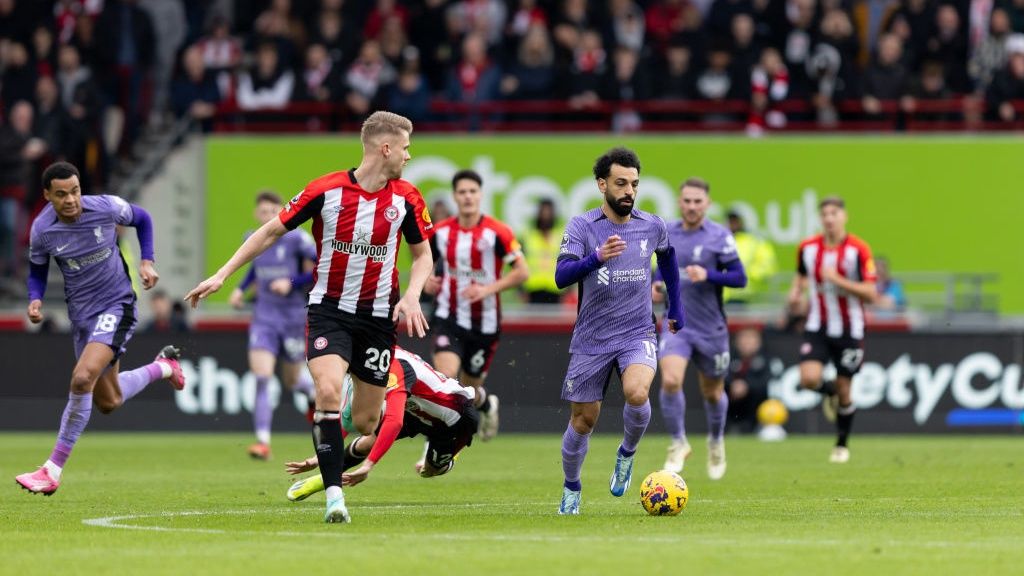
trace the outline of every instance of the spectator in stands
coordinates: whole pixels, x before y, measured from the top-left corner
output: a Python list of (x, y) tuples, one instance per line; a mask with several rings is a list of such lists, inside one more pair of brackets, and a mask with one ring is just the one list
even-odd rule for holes
[(32, 33), (32, 59), (35, 70), (38, 77), (52, 77), (56, 72), (57, 65), (54, 35), (51, 29), (46, 25), (40, 25), (35, 27)]
[[(714, 42), (710, 47), (707, 61), (707, 67), (696, 76), (696, 93), (700, 99), (711, 102), (722, 102), (735, 99), (750, 99), (750, 94), (741, 94), (738, 89), (740, 84), (733, 75), (737, 72), (731, 65), (732, 61), (728, 41), (719, 40)], [(730, 113), (710, 113), (702, 116), (705, 122), (712, 123), (730, 121), (734, 119)]]
[(446, 24), (446, 12), (449, 0), (422, 0), (410, 24), (410, 42), (419, 48), (421, 70), (432, 90), (440, 92), (444, 89), (448, 67), (451, 61), (455, 39), (448, 36)]
[(488, 57), (486, 44), (484, 36), (476, 32), (468, 33), (462, 43), (461, 57), (449, 72), (446, 93), (448, 100), (470, 104), (486, 103), (497, 99), (501, 77), (501, 71), (497, 64)]
[(644, 12), (634, 0), (609, 0), (609, 7), (610, 17), (608, 25), (608, 32), (606, 33), (607, 45), (628, 48), (639, 55), (645, 47), (645, 38), (646, 26)]
[[(752, 17), (745, 12), (736, 14), (732, 20), (730, 30), (732, 61), (731, 65), (734, 70), (733, 76), (740, 84), (737, 89), (740, 94), (747, 94), (751, 89), (751, 74), (754, 68), (760, 62), (762, 50), (755, 37), (755, 23)], [(740, 4), (746, 4), (750, 0), (741, 0)]]
[(363, 34), (366, 39), (377, 39), (385, 24), (388, 20), (393, 19), (397, 22), (403, 32), (407, 30), (409, 17), (408, 12), (405, 7), (393, 0), (376, 0), (373, 8), (366, 17), (363, 28)]
[(178, 77), (174, 79), (171, 91), (171, 102), (173, 113), (179, 118), (188, 117), (200, 122), (203, 130), (209, 132), (212, 128), (212, 119), (221, 100), (217, 82), (212, 74), (206, 70), (202, 48), (197, 44), (184, 49), (181, 58), (181, 66)]
[(875, 60), (868, 68), (865, 73), (864, 84), (864, 95), (862, 99), (862, 105), (866, 113), (872, 116), (876, 116), (882, 114), (882, 103), (888, 101), (899, 101), (907, 92), (908, 77), (906, 69), (901, 62), (902, 48), (899, 38), (892, 34), (885, 34), (879, 37), (879, 45)]
[(928, 40), (921, 60), (934, 60), (943, 63), (946, 76), (946, 85), (955, 92), (962, 93), (968, 90), (967, 73), (966, 69), (967, 61), (967, 38), (962, 26), (960, 17), (956, 7), (950, 4), (942, 4), (937, 9), (934, 33)]
[(397, 74), (393, 66), (382, 56), (378, 42), (369, 39), (362, 46), (359, 56), (352, 64), (346, 73), (345, 82), (347, 90), (345, 100), (350, 110), (359, 118), (367, 115), (377, 108), (378, 100), (386, 95), (389, 87), (397, 79)]
[(280, 62), (277, 44), (270, 42), (265, 42), (259, 45), (256, 55), (256, 62), (254, 66), (240, 74), (238, 79), (237, 100), (238, 106), (244, 110), (284, 108), (289, 102), (294, 89), (295, 80), (294, 73)]
[(505, 49), (511, 54), (518, 54), (522, 43), (531, 31), (538, 27), (547, 30), (548, 18), (544, 9), (538, 5), (538, 0), (517, 0), (507, 25), (505, 33)]
[(530, 304), (558, 304), (564, 291), (559, 289), (554, 280), (556, 262), (560, 251), (563, 229), (557, 226), (557, 216), (554, 202), (546, 198), (538, 202), (537, 213), (533, 226), (523, 236), (523, 251), (530, 273), (522, 288), (526, 293)]
[(640, 65), (640, 52), (624, 46), (620, 46), (615, 49), (612, 68), (605, 90), (605, 98), (617, 104), (617, 109), (612, 118), (612, 131), (617, 132), (634, 132), (641, 129), (641, 118), (639, 114), (630, 104), (635, 102), (649, 99), (651, 93), (650, 80), (646, 73), (646, 66)]
[(984, 94), (996, 73), (1005, 66), (1007, 59), (1006, 42), (1012, 31), (1008, 12), (1002, 6), (992, 9), (988, 34), (975, 50), (968, 64), (968, 71), (975, 94)]
[(743, 433), (751, 433), (757, 430), (757, 409), (763, 401), (768, 398), (768, 386), (771, 379), (771, 371), (769, 361), (762, 348), (762, 335), (760, 329), (753, 327), (746, 327), (737, 331), (734, 340), (734, 351), (726, 379), (726, 387), (729, 398), (728, 417), (728, 424)]
[(189, 333), (190, 328), (185, 315), (184, 307), (180, 306), (180, 302), (173, 302), (166, 292), (161, 289), (154, 289), (150, 296), (151, 319), (143, 329), (143, 333)]
[(1003, 3), (1010, 17), (1012, 31), (1019, 33), (1024, 33), (1024, 0), (1010, 0), (1009, 2)]
[(571, 61), (574, 53), (582, 41), (584, 33), (588, 30), (596, 28), (598, 22), (591, 14), (586, 0), (561, 0), (561, 8), (554, 21), (552, 31), (556, 49), (556, 56), (567, 61)]
[(577, 109), (590, 107), (600, 102), (602, 88), (605, 81), (605, 76), (608, 72), (607, 55), (603, 45), (602, 37), (595, 29), (589, 29), (583, 32), (580, 42), (575, 51), (569, 71), (569, 105)]
[(649, 37), (654, 48), (660, 53), (664, 53), (673, 37), (685, 30), (687, 26), (687, 10), (696, 10), (684, 0), (655, 0), (649, 4), (645, 13), (646, 27), (646, 32)]
[(781, 56), (775, 48), (767, 48), (762, 51), (760, 63), (754, 68), (751, 74), (751, 109), (747, 127), (747, 133), (752, 136), (760, 136), (766, 127), (775, 128), (783, 128), (786, 123), (786, 116), (778, 107), (778, 102), (785, 100), (788, 95), (789, 75)]
[(241, 40), (231, 34), (230, 23), (223, 15), (217, 14), (210, 19), (209, 33), (198, 40), (196, 46), (201, 54), (205, 70), (215, 78), (220, 96), (225, 100), (234, 100), (234, 73), (242, 61), (243, 52)]
[(46, 152), (45, 142), (33, 136), (32, 130), (33, 120), (33, 106), (27, 101), (17, 101), (10, 109), (6, 124), (0, 127), (0, 277), (14, 278), (21, 268), (22, 254), (21, 248), (22, 228), (26, 220), (24, 213), (24, 205), (32, 164)]
[(325, 46), (333, 62), (343, 70), (355, 59), (360, 46), (360, 34), (356, 25), (341, 10), (329, 10), (325, 9), (319, 13), (313, 26), (311, 41)]
[[(415, 123), (427, 119), (430, 113), (431, 94), (426, 79), (420, 71), (419, 50), (414, 46), (407, 46), (404, 51), (403, 60), (397, 81), (389, 90), (387, 109), (408, 118)], [(432, 216), (435, 220), (439, 220), (436, 216)]]
[(827, 126), (834, 125), (838, 118), (834, 102), (846, 100), (859, 95), (859, 78), (860, 70), (857, 65), (859, 46), (854, 26), (848, 14), (840, 9), (832, 9), (825, 13), (820, 25), (818, 41), (806, 63), (806, 70), (811, 86), (812, 102), (817, 112), (817, 119), (820, 125)]
[(1006, 66), (996, 74), (990, 86), (986, 97), (990, 114), (993, 118), (1006, 122), (1013, 122), (1019, 117), (1011, 101), (1018, 100), (1024, 100), (1024, 34), (1017, 33), (1010, 36), (1007, 41), (1006, 47), (1008, 58)]
[(24, 101), (29, 102), (33, 100), (37, 76), (35, 68), (30, 61), (28, 51), (25, 45), (16, 41), (10, 43), (2, 54), (4, 58), (0, 62), (0, 68), (3, 72), (0, 76), (0, 102), (4, 110), (10, 110), (15, 102)]
[(455, 0), (448, 8), (446, 15), (449, 34), (458, 37), (473, 34), (479, 34), (487, 47), (498, 47), (503, 39), (507, 16), (507, 8), (503, 0)]
[(72, 138), (67, 113), (61, 103), (59, 91), (56, 81), (52, 76), (41, 76), (37, 82), (36, 91), (36, 111), (34, 125), (32, 132), (45, 143), (48, 156), (53, 160), (63, 159), (66, 151), (70, 148), (78, 146), (84, 146), (84, 142), (71, 142)]
[(684, 39), (680, 38), (672, 41), (666, 49), (661, 68), (658, 74), (658, 80), (655, 84), (655, 94), (658, 98), (668, 100), (688, 100), (694, 98), (696, 94), (695, 77), (691, 47)]
[(152, 70), (155, 60), (155, 32), (149, 15), (138, 6), (136, 0), (106, 0), (95, 26), (102, 32), (96, 38), (96, 72), (106, 95), (106, 100), (123, 113), (123, 129), (120, 136), (107, 143), (109, 148), (127, 152), (144, 125), (145, 115), (144, 83)]
[(69, 126), (69, 145), (64, 147), (65, 158), (76, 166), (80, 166), (83, 188), (89, 189), (98, 170), (95, 160), (90, 159), (89, 149), (103, 149), (98, 144), (96, 135), (98, 120), (101, 110), (101, 102), (98, 88), (93, 79), (91, 70), (81, 65), (78, 48), (73, 45), (63, 45), (58, 52), (58, 67), (57, 78), (62, 106), (68, 112)]
[(769, 281), (778, 271), (776, 254), (772, 243), (758, 235), (747, 230), (743, 216), (740, 211), (731, 208), (727, 213), (727, 223), (735, 241), (737, 253), (742, 263), (747, 276), (747, 285), (743, 288), (724, 288), (723, 295), (724, 301), (733, 304), (745, 304), (756, 298), (767, 290)]
[(261, 43), (268, 39), (274, 39), (278, 44), (280, 61), (286, 66), (292, 66), (297, 63), (297, 56), (305, 47), (307, 40), (307, 36), (304, 24), (296, 15), (291, 0), (271, 0), (270, 4), (266, 10), (259, 15), (254, 23), (254, 30), (257, 34), (257, 41)]
[(327, 102), (341, 99), (342, 87), (341, 73), (330, 57), (325, 46), (321, 44), (314, 43), (309, 45), (306, 49), (304, 66), (299, 72), (298, 80), (295, 84), (295, 89), (291, 100), (302, 102)]
[(815, 0), (790, 0), (786, 2), (785, 21), (782, 38), (781, 51), (790, 74), (790, 93), (797, 98), (805, 98), (811, 95), (812, 91), (811, 82), (806, 71), (806, 64), (811, 55), (814, 44), (814, 37), (818, 27), (817, 22), (818, 17), (817, 4)]
[(953, 95), (946, 85), (946, 76), (943, 63), (929, 60), (924, 62), (920, 74), (911, 83), (908, 95), (904, 96), (901, 102), (901, 109), (909, 114), (913, 114), (914, 118), (919, 120), (930, 121), (951, 120), (954, 115), (949, 112), (940, 112), (930, 111), (918, 112), (921, 102), (946, 100)]
[(508, 72), (501, 81), (500, 89), (503, 98), (515, 100), (541, 100), (550, 98), (555, 81), (554, 54), (550, 36), (546, 27), (538, 24), (529, 28), (519, 45), (516, 58), (512, 63)]
[(401, 68), (403, 61), (403, 51), (409, 45), (405, 29), (398, 17), (392, 17), (385, 20), (383, 26), (377, 39), (381, 48), (382, 55), (397, 68)]
[[(911, 69), (915, 69), (932, 32), (935, 19), (934, 3), (930, 0), (901, 0), (898, 8), (892, 12), (888, 21), (882, 27), (887, 32), (896, 32), (895, 27), (905, 27), (905, 33), (901, 33), (902, 47), (906, 57), (904, 63)], [(878, 44), (882, 42), (881, 35), (878, 39)]]
[(889, 261), (885, 256), (876, 256), (875, 261), (877, 278), (876, 285), (878, 297), (871, 306), (878, 310), (897, 312), (905, 310), (907, 303), (902, 283), (891, 276)]

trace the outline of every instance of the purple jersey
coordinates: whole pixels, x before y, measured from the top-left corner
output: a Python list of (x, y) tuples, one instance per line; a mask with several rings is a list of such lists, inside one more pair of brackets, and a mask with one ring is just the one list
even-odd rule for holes
[(570, 346), (570, 353), (601, 354), (622, 348), (624, 341), (654, 339), (654, 327), (651, 296), (651, 260), (654, 253), (669, 249), (666, 223), (658, 216), (634, 209), (630, 220), (623, 224), (615, 224), (606, 217), (599, 207), (570, 220), (563, 237), (559, 259), (572, 258), (584, 259), (594, 252), (612, 235), (618, 235), (627, 243), (624, 253), (603, 263), (601, 267), (587, 275), (579, 284), (579, 311)]
[(82, 214), (74, 223), (61, 222), (51, 204), (47, 204), (34, 221), (31, 230), (30, 261), (37, 265), (45, 265), (51, 255), (56, 260), (64, 277), (66, 300), (71, 321), (77, 323), (85, 322), (116, 304), (134, 302), (135, 296), (126, 264), (118, 247), (116, 229), (118, 225), (129, 225), (133, 220), (133, 211), (130, 204), (119, 197), (107, 195), (81, 196)]
[(279, 295), (270, 290), (270, 285), (275, 279), (296, 277), (303, 272), (303, 264), (305, 260), (316, 261), (316, 247), (311, 236), (300, 228), (286, 233), (273, 245), (253, 260), (252, 264), (254, 271), (256, 287), (256, 295), (253, 312), (253, 322), (280, 324), (302, 324), (305, 320), (305, 307), (308, 293), (299, 286), (294, 286), (291, 292), (285, 296)]
[(734, 238), (727, 228), (705, 218), (702, 224), (697, 230), (684, 230), (682, 221), (673, 222), (668, 227), (669, 241), (674, 248), (679, 268), (681, 299), (688, 318), (683, 331), (704, 334), (715, 334), (724, 332), (727, 328), (722, 303), (722, 286), (706, 282), (692, 283), (684, 270), (689, 265), (699, 265), (708, 270), (720, 271), (725, 269), (725, 265), (738, 259)]

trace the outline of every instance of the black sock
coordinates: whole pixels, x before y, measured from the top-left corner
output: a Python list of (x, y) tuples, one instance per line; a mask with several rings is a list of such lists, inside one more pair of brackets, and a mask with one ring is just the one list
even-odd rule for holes
[(364, 462), (368, 455), (369, 454), (360, 454), (356, 449), (356, 443), (362, 436), (358, 436), (356, 439), (349, 443), (348, 447), (345, 448), (343, 456), (343, 470), (348, 470)]
[(481, 393), (484, 395), (484, 402), (477, 407), (478, 412), (488, 412), (491, 406), (489, 398), (485, 391)]
[(837, 415), (837, 430), (838, 428), (837, 446), (846, 447), (856, 409), (854, 405), (851, 404), (847, 406), (840, 406)]
[(820, 386), (817, 390), (821, 395), (826, 396), (830, 396), (836, 394), (835, 385), (833, 381), (823, 381)]
[(344, 444), (341, 432), (340, 415), (338, 411), (316, 411), (314, 418), (314, 423), (312, 429), (312, 436), (321, 474), (325, 487), (334, 486), (341, 486), (341, 480)]

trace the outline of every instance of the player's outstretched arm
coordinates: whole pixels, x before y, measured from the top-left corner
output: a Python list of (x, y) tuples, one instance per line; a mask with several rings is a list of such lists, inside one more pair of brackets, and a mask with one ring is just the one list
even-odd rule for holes
[(222, 286), (225, 280), (240, 268), (251, 261), (275, 243), (287, 230), (283, 223), (277, 218), (273, 218), (250, 235), (229, 260), (212, 276), (202, 282), (187, 294), (184, 299), (190, 302), (192, 307), (196, 308), (200, 300), (218, 291)]
[(316, 454), (300, 462), (287, 462), (285, 465), (286, 472), (291, 475), (296, 475), (318, 468), (318, 460)]
[(740, 260), (737, 259), (726, 263), (724, 271), (716, 270), (706, 270), (706, 280), (712, 284), (733, 288), (742, 288), (746, 286), (748, 280), (744, 266)]
[(366, 480), (374, 467), (390, 449), (398, 437), (404, 423), (404, 412), (407, 396), (404, 386), (387, 394), (386, 406), (378, 434), (366, 459), (355, 471), (342, 473), (342, 486), (354, 486)]
[(420, 306), (419, 300), (424, 286), (433, 269), (433, 260), (428, 242), (424, 241), (409, 246), (413, 256), (409, 284), (404, 295), (394, 309), (393, 320), (397, 322), (403, 315), (406, 319), (409, 337), (415, 335), (422, 338), (426, 335), (429, 326)]

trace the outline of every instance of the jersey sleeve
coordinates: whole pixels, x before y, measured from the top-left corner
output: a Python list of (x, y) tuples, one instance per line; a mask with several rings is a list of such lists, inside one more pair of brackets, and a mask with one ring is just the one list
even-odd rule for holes
[(31, 227), (30, 236), (29, 259), (31, 264), (40, 265), (46, 265), (49, 261), (50, 253), (49, 248), (46, 244), (38, 225), (38, 218)]
[(289, 230), (293, 230), (303, 223), (311, 219), (323, 210), (325, 190), (317, 186), (308, 186), (288, 202), (278, 215), (279, 220)]
[(508, 226), (503, 226), (499, 228), (497, 236), (498, 242), (497, 249), (501, 258), (506, 265), (511, 265), (518, 259), (523, 256), (522, 246), (511, 230)]
[(858, 265), (861, 281), (868, 282), (877, 282), (876, 267), (870, 247), (865, 243), (861, 243), (858, 247), (859, 258)]
[(584, 220), (580, 216), (575, 216), (569, 222), (563, 235), (559, 252), (558, 260), (567, 259), (571, 259), (580, 260), (586, 258), (589, 254), (589, 250), (587, 246), (587, 237)]
[(658, 237), (655, 252), (665, 252), (670, 246), (667, 226), (664, 220), (659, 217), (656, 217), (656, 222), (658, 226)]
[(109, 212), (114, 220), (115, 224), (125, 226), (130, 225), (134, 218), (133, 210), (128, 202), (118, 196), (112, 195), (103, 195), (102, 197), (107, 205)]
[(434, 227), (428, 210), (420, 192), (415, 188), (410, 186), (408, 191), (404, 195), (406, 206), (406, 213), (401, 226), (402, 233), (408, 243), (417, 244), (430, 239), (434, 231)]

